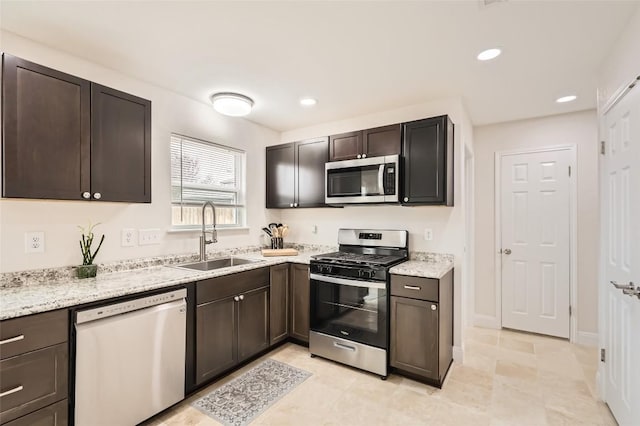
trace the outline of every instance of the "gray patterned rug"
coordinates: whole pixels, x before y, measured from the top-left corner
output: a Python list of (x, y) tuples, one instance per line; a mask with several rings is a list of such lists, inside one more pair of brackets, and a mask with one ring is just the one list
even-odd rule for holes
[(192, 403), (191, 405), (218, 421), (229, 426), (241, 426), (246, 425), (273, 404), (309, 377), (311, 373), (271, 359), (267, 359), (255, 367), (233, 380)]

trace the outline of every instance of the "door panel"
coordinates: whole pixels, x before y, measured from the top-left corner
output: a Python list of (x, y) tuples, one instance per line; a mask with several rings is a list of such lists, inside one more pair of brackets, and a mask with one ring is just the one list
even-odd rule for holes
[(329, 137), (329, 161), (336, 161), (354, 159), (358, 158), (357, 156), (362, 154), (362, 131), (356, 131), (354, 132), (350, 132), (338, 135), (333, 135)]
[(241, 295), (242, 299), (238, 302), (238, 363), (265, 349), (269, 346), (269, 287), (264, 287)]
[(362, 146), (363, 152), (368, 157), (392, 155), (399, 155), (401, 152), (401, 124), (395, 124), (393, 125), (370, 129), (362, 130)]
[(308, 342), (309, 338), (310, 308), (310, 289), (309, 266), (305, 265), (292, 263), (290, 266), (291, 306), (291, 336), (301, 341)]
[(236, 310), (237, 306), (232, 296), (218, 301), (198, 305), (196, 309), (196, 384), (200, 384), (207, 380), (212, 378), (235, 365), (237, 356)]
[(640, 89), (634, 88), (604, 115), (604, 129), (606, 152), (601, 158), (602, 248), (603, 269), (600, 295), (605, 299), (602, 306), (605, 311), (603, 316), (604, 344), (606, 352), (606, 361), (604, 367), (604, 397), (619, 424), (624, 425), (636, 424), (640, 418), (640, 405), (636, 399), (640, 391), (640, 371), (636, 365), (640, 357), (640, 341), (637, 337), (640, 326), (640, 298), (625, 294), (611, 285), (610, 280), (621, 284), (640, 283), (638, 271), (640, 263), (640, 227), (636, 218), (640, 217), (640, 196), (638, 190), (640, 179)]
[(271, 345), (287, 338), (289, 334), (289, 278), (289, 264), (283, 264), (270, 267), (270, 304), (269, 302), (270, 316), (269, 326), (270, 332), (270, 341)]
[(295, 156), (294, 143), (283, 145), (266, 147), (266, 208), (286, 208), (293, 207), (295, 191)]
[(325, 164), (328, 160), (328, 142), (326, 137), (320, 139), (300, 142), (296, 143), (296, 176), (295, 181), (297, 185), (296, 190), (296, 199), (297, 207), (319, 207), (325, 205)]
[(502, 323), (504, 327), (568, 338), (570, 329), (569, 309), (570, 299), (570, 214), (569, 167), (572, 153), (568, 148), (542, 152), (502, 155), (501, 160), (501, 248), (508, 251), (502, 255)]

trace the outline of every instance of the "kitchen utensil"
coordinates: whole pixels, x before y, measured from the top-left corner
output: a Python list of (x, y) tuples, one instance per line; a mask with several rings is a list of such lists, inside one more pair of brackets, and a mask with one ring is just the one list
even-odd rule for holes
[(267, 227), (263, 227), (262, 229), (268, 236), (272, 237), (272, 232)]
[(283, 238), (287, 236), (289, 231), (288, 224), (287, 226), (286, 224), (282, 226), (282, 233), (281, 237), (283, 237)]

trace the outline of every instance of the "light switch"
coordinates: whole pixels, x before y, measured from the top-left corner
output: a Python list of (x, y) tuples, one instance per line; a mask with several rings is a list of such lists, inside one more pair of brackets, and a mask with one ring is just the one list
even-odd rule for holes
[(432, 228), (425, 228), (424, 233), (424, 239), (427, 241), (432, 241), (433, 239), (433, 232)]

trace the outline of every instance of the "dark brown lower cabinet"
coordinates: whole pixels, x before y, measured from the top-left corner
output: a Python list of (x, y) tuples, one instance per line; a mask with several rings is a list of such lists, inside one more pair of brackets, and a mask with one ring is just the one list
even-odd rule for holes
[(435, 279), (395, 275), (391, 275), (390, 344), (390, 365), (398, 372), (440, 387), (452, 362), (453, 342), (453, 270), (439, 280)]
[(270, 339), (271, 346), (287, 338), (289, 334), (289, 263), (273, 266), (270, 269)]
[(236, 322), (237, 312), (237, 307), (233, 297), (223, 299), (196, 306), (196, 384), (202, 383), (214, 377), (232, 367), (236, 364), (237, 356), (237, 326)]
[(301, 264), (295, 264), (291, 263), (290, 267), (291, 307), (290, 305), (291, 319), (291, 325), (290, 336), (298, 340), (305, 342), (309, 342), (309, 319), (310, 289), (309, 266)]
[(269, 332), (269, 287), (263, 287), (240, 295), (241, 299), (237, 304), (238, 316), (238, 333), (237, 344), (238, 362), (243, 361), (260, 352), (268, 348), (270, 343)]
[(48, 406), (10, 422), (4, 424), (3, 426), (66, 426), (68, 423), (68, 399), (63, 400)]

